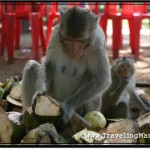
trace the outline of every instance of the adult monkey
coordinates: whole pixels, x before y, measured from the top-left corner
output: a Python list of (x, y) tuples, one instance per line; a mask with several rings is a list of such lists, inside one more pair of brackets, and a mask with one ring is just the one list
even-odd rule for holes
[(101, 99), (102, 95), (107, 89), (111, 83), (111, 76), (109, 66), (109, 61), (106, 53), (105, 44), (105, 39), (104, 34), (98, 23), (100, 18), (93, 13), (83, 8), (78, 8), (76, 6), (66, 11), (62, 10), (60, 11), (61, 17), (60, 23), (54, 28), (51, 38), (49, 48), (47, 52), (45, 62), (40, 65), (40, 64), (32, 60), (29, 61), (26, 65), (23, 74), (23, 92), (22, 96), (23, 104), (23, 112), (26, 107), (32, 105), (33, 110), (36, 102), (35, 99), (37, 95), (46, 93), (61, 103), (62, 111), (62, 123), (67, 124), (71, 117), (74, 111), (76, 111), (82, 115), (90, 111), (95, 110), (100, 110), (102, 101)]

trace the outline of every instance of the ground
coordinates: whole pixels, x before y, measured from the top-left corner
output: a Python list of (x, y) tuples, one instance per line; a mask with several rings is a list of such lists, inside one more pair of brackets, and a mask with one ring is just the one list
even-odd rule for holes
[[(15, 56), (14, 63), (12, 64), (8, 64), (7, 61), (7, 49), (5, 49), (5, 53), (4, 57), (0, 57), (0, 81), (4, 81), (14, 75), (21, 75), (21, 74), (26, 63), (29, 59), (33, 59), (32, 56), (32, 46), (31, 35), (29, 31), (28, 33), (24, 33), (21, 35), (20, 48), (19, 50), (15, 50), (14, 58)], [(140, 59), (135, 61), (135, 69), (136, 81), (139, 82), (143, 82), (150, 83), (150, 30), (148, 29), (143, 29), (141, 30), (140, 45)], [(129, 44), (129, 32), (128, 28), (124, 28), (123, 31), (123, 47), (120, 51), (120, 57), (126, 56), (134, 59), (134, 55), (131, 54), (131, 50)], [(111, 47), (112, 43), (111, 35), (112, 33), (111, 26), (108, 26), (108, 30), (107, 31), (108, 35), (107, 40), (107, 52), (110, 60), (110, 64), (111, 66), (114, 60), (112, 58), (112, 51)], [(143, 90), (143, 96), (145, 101), (150, 104), (150, 88), (140, 88), (140, 91)]]

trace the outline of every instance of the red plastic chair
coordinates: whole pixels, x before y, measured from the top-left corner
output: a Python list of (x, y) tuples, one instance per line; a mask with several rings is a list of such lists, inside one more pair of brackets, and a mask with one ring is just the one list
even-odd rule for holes
[(116, 4), (112, 5), (111, 3), (113, 2), (107, 2), (105, 8), (104, 13), (101, 18), (100, 24), (102, 27), (106, 35), (106, 31), (107, 19), (112, 19), (113, 26), (112, 41), (113, 41), (112, 44), (113, 57), (114, 59), (119, 57), (119, 50), (122, 45), (122, 19), (127, 19), (129, 23), (130, 37), (130, 44), (132, 52), (136, 56), (134, 57), (139, 58), (139, 42), (141, 25), (142, 13), (147, 10), (146, 9), (145, 5), (143, 5), (144, 10), (142, 9), (141, 4), (139, 8), (138, 6), (140, 5), (136, 5), (132, 2), (123, 2), (122, 4), (122, 8), (121, 13), (117, 13), (118, 10), (116, 9), (117, 5)]
[[(21, 23), (22, 19), (29, 19), (29, 15), (30, 13), (32, 17), (34, 14), (32, 15), (32, 3), (30, 2), (9, 2), (5, 2), (4, 12), (3, 14), (10, 13), (15, 13), (16, 17), (11, 16), (16, 19), (12, 23), (8, 23), (10, 19), (6, 19), (6, 17), (10, 18), (10, 15), (2, 15), (2, 32), (1, 45), (0, 54), (3, 55), (5, 45), (8, 47), (8, 62), (13, 62), (9, 59), (13, 59), (14, 50), (14, 46), (12, 47), (13, 44), (10, 44), (11, 41), (12, 43), (16, 42), (16, 47), (19, 48), (20, 39), (21, 27)], [(39, 60), (39, 42), (36, 38), (40, 37), (44, 55), (46, 51), (45, 37), (44, 36), (43, 29), (42, 14), (41, 12), (37, 12), (39, 16), (39, 17), (36, 17), (36, 19), (38, 18), (38, 24), (34, 24), (31, 22), (32, 25), (31, 30), (32, 40), (33, 51), (34, 57), (37, 60)], [(10, 28), (9, 29), (14, 30), (10, 32), (12, 32), (12, 39), (11, 36), (7, 36), (8, 30), (9, 32), (7, 25), (9, 25)], [(39, 33), (37, 37), (32, 30), (36, 30), (37, 29), (39, 30), (38, 34)], [(15, 21), (14, 25), (11, 24)], [(37, 41), (38, 41), (38, 43), (34, 42)], [(32, 21), (32, 19), (29, 20)], [(11, 51), (10, 49), (11, 46)], [(14, 32), (14, 36), (13, 34)], [(9, 39), (11, 40), (8, 40)]]
[(142, 5), (138, 5), (132, 2), (123, 2), (122, 5), (122, 19), (127, 19), (129, 24), (130, 36), (130, 44), (132, 52), (135, 56), (136, 59), (140, 58), (139, 57), (139, 52), (140, 38), (140, 34), (141, 24), (142, 16), (143, 12), (145, 12), (147, 8), (148, 7), (144, 4)]
[(100, 25), (102, 28), (106, 36), (107, 34), (106, 33), (107, 27), (107, 23), (108, 19), (109, 19), (113, 20), (115, 17), (120, 15), (118, 12), (119, 8), (118, 10), (118, 3), (116, 2), (106, 2), (104, 10), (104, 12), (105, 13), (101, 14)]
[[(30, 20), (31, 28), (32, 46), (32, 48), (34, 52), (34, 58), (37, 60), (39, 60), (39, 40), (36, 40), (40, 37), (43, 53), (44, 55), (46, 51), (45, 36), (44, 38), (43, 27), (43, 21), (42, 19), (44, 15), (44, 6), (45, 8), (44, 2), (36, 3), (38, 2), (17, 2), (16, 5), (17, 24), (16, 41), (16, 48), (19, 48), (20, 38), (21, 27), (21, 23), (22, 19)], [(36, 32), (38, 32), (39, 33), (37, 37), (37, 34), (34, 34), (36, 30), (40, 30)], [(35, 17), (33, 16), (40, 16), (35, 18), (33, 21), (32, 17)], [(29, 19), (29, 15), (30, 15), (30, 19)], [(37, 20), (36, 22), (35, 20), (36, 18)], [(34, 42), (37, 41), (38, 43)], [(34, 14), (37, 13), (37, 15)], [(37, 55), (36, 53), (37, 51)], [(32, 31), (33, 30), (35, 31)], [(35, 48), (37, 49), (34, 49)]]
[(29, 14), (31, 29), (32, 43), (32, 50), (35, 60), (39, 61), (40, 60), (39, 49), (39, 41), (40, 35), (39, 37), (40, 33), (40, 24), (39, 26), (40, 22), (40, 13), (31, 13)]
[(143, 12), (142, 15), (142, 19), (146, 19), (144, 18), (150, 19), (150, 12), (148, 12), (148, 2), (144, 2), (144, 7), (142, 4), (142, 8), (138, 7), (137, 6), (136, 11), (138, 8), (138, 12), (139, 10)]
[(5, 22), (3, 18), (4, 12), (5, 11), (4, 8), (4, 2), (0, 2), (0, 20), (2, 25), (0, 29), (0, 56), (3, 56), (5, 44), (6, 39), (5, 41), (5, 33), (4, 35), (5, 31), (4, 33), (5, 30), (4, 30), (6, 26), (4, 24)]
[[(139, 57), (139, 50), (140, 40), (140, 36), (141, 22), (143, 14), (144, 13), (147, 11), (147, 7), (146, 2), (142, 4), (138, 5), (140, 4), (136, 4), (133, 2), (123, 2), (122, 4), (122, 8), (121, 15), (122, 19), (127, 19), (129, 24), (130, 36), (130, 44), (132, 52), (135, 56), (136, 59), (140, 58)], [(118, 55), (119, 49), (114, 49), (114, 58), (117, 58), (119, 54)], [(120, 32), (122, 28), (122, 27), (119, 26), (118, 28), (118, 32)], [(122, 44), (122, 40), (121, 38), (121, 42)], [(118, 47), (120, 46), (115, 45)], [(116, 43), (117, 45), (117, 42)]]
[(8, 59), (8, 63), (12, 63), (14, 58), (14, 44), (15, 34), (16, 18), (16, 14), (14, 13), (13, 12), (14, 9), (12, 5), (4, 5), (7, 3), (1, 3), (1, 17), (2, 27), (1, 38), (0, 55), (3, 56), (4, 54), (4, 49), (6, 45), (7, 47)]
[(31, 29), (32, 45), (32, 49), (34, 57), (38, 62), (40, 60), (39, 49), (40, 48), (39, 45), (40, 45), (39, 42), (40, 40), (41, 42), (43, 53), (44, 56), (46, 52), (46, 45), (44, 33), (43, 28), (44, 28), (43, 21), (43, 17), (45, 14), (45, 4), (41, 2), (42, 3), (34, 3), (36, 2), (32, 3), (33, 9), (34, 12), (29, 13), (29, 17)]
[(29, 13), (33, 12), (32, 11), (32, 7), (31, 3), (27, 2), (17, 2), (13, 5), (15, 6), (16, 20), (16, 26), (15, 41), (15, 48), (18, 49), (20, 48), (20, 37), (22, 29), (22, 25), (21, 22), (22, 24), (22, 19), (30, 20), (29, 19)]
[(102, 28), (106, 36), (106, 40), (107, 38), (107, 32), (106, 34), (107, 27), (107, 23), (108, 19), (111, 19), (112, 21), (112, 44), (113, 58), (117, 58), (118, 56), (118, 51), (122, 45), (122, 41), (121, 28), (121, 13), (119, 13), (119, 7), (118, 2), (106, 2), (104, 10), (104, 12), (105, 13), (101, 14), (100, 25)]
[[(8, 57), (8, 63), (13, 63), (14, 55), (14, 43), (15, 33), (16, 19), (16, 14), (14, 13), (6, 13), (5, 16), (6, 22), (5, 26), (6, 24), (6, 33), (5, 31), (6, 35), (6, 39), (7, 47), (8, 51), (7, 49)], [(10, 26), (11, 23), (11, 28)]]
[(89, 7), (89, 10), (94, 13), (97, 14), (99, 14), (99, 2), (90, 2), (88, 3)]

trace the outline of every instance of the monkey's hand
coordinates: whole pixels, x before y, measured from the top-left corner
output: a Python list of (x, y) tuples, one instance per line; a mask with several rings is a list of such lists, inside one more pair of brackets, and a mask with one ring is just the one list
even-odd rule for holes
[(126, 85), (129, 83), (129, 79), (125, 78), (123, 78), (122, 81), (123, 84)]
[(31, 105), (33, 112), (35, 111), (36, 101), (37, 96), (45, 95), (47, 93), (44, 91), (36, 91), (34, 95), (33, 96), (31, 103)]
[(62, 123), (65, 125), (68, 123), (72, 116), (74, 111), (74, 107), (69, 103), (64, 103), (61, 108), (62, 112)]
[(124, 79), (121, 80), (121, 82), (120, 86), (123, 88), (125, 88), (129, 83), (129, 79), (124, 78)]

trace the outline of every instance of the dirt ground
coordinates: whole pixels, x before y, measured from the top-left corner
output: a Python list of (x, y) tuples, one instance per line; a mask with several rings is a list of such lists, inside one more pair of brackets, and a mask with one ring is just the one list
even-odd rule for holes
[[(14, 63), (12, 64), (7, 64), (7, 51), (5, 48), (5, 53), (4, 57), (0, 57), (0, 81), (4, 81), (14, 75), (21, 75), (21, 74), (26, 63), (29, 59), (32, 59), (32, 45), (31, 36), (30, 32), (26, 34), (25, 33), (21, 35), (20, 48), (19, 50), (15, 50), (14, 58), (15, 56)], [(140, 47), (140, 59), (135, 62), (135, 73), (137, 82), (143, 82), (150, 83), (150, 30), (148, 29), (143, 29), (141, 30)], [(134, 59), (134, 55), (131, 54), (131, 50), (129, 44), (129, 32), (128, 28), (124, 29), (123, 30), (123, 47), (120, 51), (120, 57), (126, 56)], [(111, 35), (112, 32), (111, 27), (108, 27), (107, 34), (108, 32), (107, 45), (107, 52), (110, 59), (110, 64), (111, 66), (114, 60), (112, 60), (112, 51), (111, 46), (112, 42)], [(143, 94), (145, 102), (150, 104), (150, 88), (139, 88), (140, 93), (144, 93)]]

